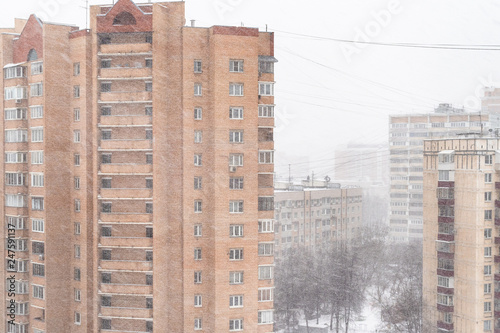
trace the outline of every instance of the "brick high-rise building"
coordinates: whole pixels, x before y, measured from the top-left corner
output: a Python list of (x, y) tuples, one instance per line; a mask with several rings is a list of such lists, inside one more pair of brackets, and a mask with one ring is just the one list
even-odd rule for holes
[(465, 138), (425, 140), (424, 145), (424, 180), (423, 201), (424, 205), (423, 246), (423, 281), (424, 323), (430, 327), (425, 331), (442, 333), (449, 332), (461, 333), (476, 332), (497, 332), (500, 328), (499, 318), (498, 295), (500, 291), (500, 278), (498, 245), (500, 241), (500, 203), (499, 198), (500, 180), (498, 172), (500, 165), (500, 138), (482, 138), (477, 136)]
[[(210, 28), (185, 27), (184, 2), (135, 4), (129, 0), (119, 0), (116, 4), (90, 7), (90, 30), (44, 22), (32, 16), (26, 21), (17, 19), (15, 28), (1, 30), (0, 61), (4, 70), (2, 127), (5, 139), (1, 149), (4, 155), (2, 187), (5, 193), (0, 208), (5, 219), (3, 256), (6, 260), (5, 280), (11, 276), (16, 295), (9, 294), (10, 282), (0, 292), (7, 305), (14, 303), (13, 314), (1, 312), (6, 332), (188, 332), (273, 331), (273, 256), (261, 250), (274, 243), (273, 155), (274, 99), (274, 35), (254, 28), (214, 26)], [(16, 251), (7, 251), (11, 243)]]

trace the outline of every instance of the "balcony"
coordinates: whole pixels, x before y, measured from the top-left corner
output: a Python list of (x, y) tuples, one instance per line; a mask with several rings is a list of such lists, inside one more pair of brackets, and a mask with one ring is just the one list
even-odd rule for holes
[(153, 243), (152, 238), (140, 237), (100, 237), (100, 243), (103, 247), (112, 246), (140, 247), (141, 248), (148, 247), (152, 247)]
[(437, 327), (440, 329), (444, 329), (449, 331), (453, 331), (454, 327), (453, 323), (447, 323), (440, 321), (437, 322)]
[(500, 182), (495, 182), (495, 189), (500, 189)]
[(100, 173), (126, 174), (147, 174), (152, 173), (153, 168), (152, 164), (100, 164)]
[(100, 119), (100, 127), (111, 126), (144, 126), (152, 124), (152, 116), (102, 116)]
[(117, 54), (151, 53), (152, 51), (152, 44), (148, 43), (140, 43), (135, 44), (100, 44), (100, 53), (108, 55)]
[(100, 68), (100, 79), (129, 79), (150, 78), (152, 75), (152, 68), (144, 67), (114, 67), (110, 68)]
[(495, 281), (500, 281), (500, 273), (495, 273), (494, 278)]
[(438, 216), (438, 222), (449, 223), (455, 222), (454, 221), (454, 217), (452, 216)]
[(127, 188), (119, 188), (121, 189), (113, 188), (108, 189), (106, 188), (101, 188), (100, 192), (101, 198), (114, 198), (112, 199), (119, 198), (147, 198), (152, 200), (152, 189), (147, 189), (143, 188), (139, 189)]
[(495, 255), (497, 256), (494, 256), (494, 262), (496, 263), (500, 263), (500, 256), (499, 255)]
[(437, 275), (442, 276), (449, 277), (453, 277), (454, 275), (454, 270), (437, 269)]
[[(99, 265), (102, 270), (119, 270), (130, 271), (130, 270), (139, 272), (144, 271), (152, 271), (152, 261), (126, 261), (100, 260)], [(114, 287), (110, 287), (107, 289), (111, 289)], [(111, 283), (110, 286), (114, 286)], [(101, 286), (101, 290), (105, 290), (102, 288)], [(102, 286), (106, 284), (101, 284)], [(112, 291), (107, 291), (110, 292)]]
[(454, 235), (452, 234), (438, 234), (438, 240), (447, 241), (451, 242), (454, 241)]
[(138, 139), (136, 140), (101, 140), (99, 148), (105, 150), (115, 150), (126, 149), (143, 150), (152, 149), (152, 140)]
[[(152, 318), (153, 313), (153, 309), (137, 308), (110, 307), (100, 306), (100, 314), (105, 317), (116, 317), (137, 318)], [(115, 329), (113, 332), (117, 332)]]
[(438, 311), (447, 312), (454, 312), (454, 308), (455, 307), (446, 305), (438, 304), (437, 303), (437, 307)]
[(151, 223), (152, 221), (152, 215), (150, 214), (136, 213), (119, 213), (116, 212), (112, 213), (101, 213), (100, 216), (100, 221), (103, 222), (136, 222), (134, 223), (146, 222)]
[(132, 91), (130, 92), (108, 92), (100, 94), (100, 101), (105, 102), (135, 102), (140, 101), (138, 102), (152, 101), (152, 93), (145, 91)]
[[(153, 293), (153, 289), (152, 285), (146, 285), (124, 284), (108, 284), (102, 283), (99, 288), (101, 293), (125, 294), (142, 295), (149, 295)], [(152, 267), (151, 262), (147, 262), (150, 264), (144, 267), (139, 267), (146, 270), (153, 268)], [(100, 263), (102, 267), (102, 265), (103, 261)]]

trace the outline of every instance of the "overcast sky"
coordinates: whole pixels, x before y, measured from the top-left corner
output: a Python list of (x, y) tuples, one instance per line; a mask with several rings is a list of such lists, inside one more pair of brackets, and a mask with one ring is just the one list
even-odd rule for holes
[[(349, 142), (374, 143), (388, 143), (388, 114), (420, 112), (430, 112), (439, 103), (449, 103), (470, 108), (478, 107), (480, 87), (500, 83), (500, 51), (441, 50), (341, 43), (317, 37), (389, 43), (406, 43), (483, 45), (500, 44), (500, 2), (460, 0), (369, 0), (313, 0), (307, 1), (283, 0), (186, 0), (186, 20), (195, 19), (198, 26), (224, 25), (243, 25), (275, 31), (275, 55), (280, 62), (275, 66), (277, 115), (276, 124), (276, 170), (279, 175), (288, 175), (288, 164), (292, 164), (292, 176), (301, 177), (313, 171), (320, 176), (333, 175), (335, 147)], [(72, 23), (85, 28), (85, 0), (5, 0), (0, 2), (0, 25), (4, 27), (12, 26), (14, 17), (27, 18), (30, 13), (37, 13), (42, 18), (53, 22)], [(112, 0), (89, 0), (90, 4), (111, 4)]]

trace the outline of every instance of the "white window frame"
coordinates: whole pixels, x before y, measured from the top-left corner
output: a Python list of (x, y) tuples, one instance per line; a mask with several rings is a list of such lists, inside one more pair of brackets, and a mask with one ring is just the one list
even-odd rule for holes
[(259, 242), (258, 245), (258, 256), (273, 256), (274, 252), (274, 243), (272, 242)]
[(244, 271), (230, 271), (229, 274), (229, 284), (232, 285), (236, 285), (243, 284), (244, 282)]
[(26, 108), (6, 108), (8, 109), (4, 109), (4, 120), (8, 121), (9, 120), (21, 120), (26, 119), (26, 112), (27, 114)]
[(44, 233), (44, 219), (38, 218), (31, 218), (32, 222), (32, 230), (33, 232)]
[(196, 59), (195, 59), (193, 63), (194, 73), (202, 73), (202, 60)]
[(33, 298), (40, 299), (46, 299), (44, 298), (45, 294), (45, 287), (41, 285), (32, 284), (33, 289), (32, 287), (33, 295), (32, 293)]
[(259, 310), (258, 313), (258, 324), (270, 324), (274, 323), (274, 311), (272, 310)]
[(202, 166), (202, 154), (194, 154), (194, 166)]
[(72, 142), (76, 143), (80, 143), (81, 141), (81, 134), (80, 130), (75, 130), (73, 131), (74, 137), (73, 136), (74, 141)]
[(30, 113), (31, 119), (42, 119), (44, 115), (44, 109), (42, 105), (37, 105), (33, 106), (30, 106)]
[(230, 83), (229, 86), (229, 96), (244, 96), (244, 84), (242, 83)]
[(197, 143), (202, 143), (203, 133), (203, 131), (199, 130), (195, 130), (194, 133), (194, 142)]
[(41, 61), (37, 62), (33, 62), (31, 65), (31, 75), (35, 75), (42, 74), (43, 72), (43, 62)]
[(229, 166), (233, 166), (242, 167), (243, 165), (244, 158), (244, 154), (230, 154), (229, 157)]
[(234, 73), (243, 73), (244, 71), (244, 60), (242, 59), (230, 59), (229, 64), (229, 72)]
[(258, 291), (258, 302), (272, 302), (274, 297), (274, 288), (272, 287), (268, 287), (270, 288), (259, 288)]
[(5, 100), (18, 100), (27, 99), (27, 87), (16, 86), (14, 87), (5, 87), (4, 90), (4, 96)]
[(202, 318), (195, 318), (194, 321), (194, 330), (202, 330)]
[(27, 163), (27, 153), (25, 152), (18, 152), (6, 151), (5, 154), (5, 162), (6, 164), (21, 163)]
[(44, 162), (44, 151), (31, 151), (31, 163), (32, 165), (36, 165), (43, 164)]
[(202, 83), (194, 83), (194, 96), (202, 96), (203, 92)]
[(238, 225), (232, 224), (229, 228), (229, 237), (233, 238), (242, 237), (244, 236), (244, 225), (242, 224), (236, 224)]
[(235, 119), (239, 120), (243, 119), (244, 113), (244, 107), (240, 107), (232, 106), (229, 109), (229, 119)]
[(202, 108), (200, 107), (195, 107), (194, 110), (194, 120), (202, 120)]
[(244, 253), (243, 248), (230, 248), (229, 251), (229, 260), (232, 261), (240, 261), (244, 260)]
[(44, 174), (42, 173), (37, 173), (34, 172), (30, 173), (30, 183), (31, 187), (44, 187)]
[(8, 143), (16, 143), (27, 142), (28, 140), (28, 133), (27, 129), (6, 129), (5, 132), (5, 142)]
[(274, 87), (275, 83), (273, 82), (259, 82), (259, 96), (274, 96)]
[(259, 150), (259, 164), (273, 164), (274, 162), (274, 151), (272, 150)]
[[(258, 279), (261, 280), (272, 280), (274, 275), (274, 266), (272, 265), (259, 265), (258, 268)], [(264, 272), (264, 269), (268, 270), (269, 268), (269, 274), (266, 272)], [(265, 276), (264, 273), (266, 273)]]
[(259, 220), (258, 222), (259, 228), (258, 226), (259, 233), (274, 233), (274, 220)]
[(244, 201), (242, 200), (233, 200), (229, 202), (229, 212), (235, 214), (240, 214), (244, 212)]
[(31, 127), (31, 142), (43, 142), (44, 138), (44, 128), (42, 127)]
[(230, 319), (229, 322), (229, 331), (243, 331), (243, 319)]
[(194, 307), (202, 307), (202, 295), (198, 294), (194, 295)]
[(193, 233), (194, 237), (202, 237), (202, 225), (200, 224), (196, 224), (194, 225), (194, 229)]
[(10, 66), (12, 67), (8, 67), (4, 68), (4, 79), (19, 78), (26, 77), (26, 67), (22, 66)]
[(263, 118), (274, 118), (275, 112), (274, 107), (275, 109), (275, 105), (260, 105), (258, 106), (259, 110), (258, 113), (258, 117)]
[(244, 306), (243, 303), (243, 295), (230, 295), (229, 298), (229, 308), (241, 308)]
[(43, 83), (41, 82), (38, 82), (30, 84), (30, 96), (33, 97), (39, 97), (43, 96)]
[(74, 117), (74, 121), (76, 122), (80, 121), (80, 108), (75, 108), (73, 109)]
[(244, 143), (244, 131), (242, 130), (230, 130), (229, 133), (229, 142), (232, 143)]

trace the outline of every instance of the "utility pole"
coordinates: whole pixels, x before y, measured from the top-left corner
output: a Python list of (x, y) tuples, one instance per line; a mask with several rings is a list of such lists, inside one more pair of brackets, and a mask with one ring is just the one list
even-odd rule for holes
[(291, 185), (291, 164), (289, 164), (289, 170), (288, 189), (290, 189)]

